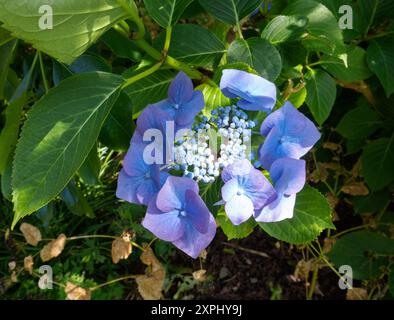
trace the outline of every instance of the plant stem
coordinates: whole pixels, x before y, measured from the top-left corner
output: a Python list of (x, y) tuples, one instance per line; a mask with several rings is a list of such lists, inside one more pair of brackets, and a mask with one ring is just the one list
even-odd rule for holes
[(94, 291), (105, 286), (121, 281), (131, 279), (135, 279), (142, 275), (127, 275), (129, 276), (125, 276), (118, 278), (114, 279), (96, 286), (90, 289), (90, 291)]
[(138, 248), (139, 249), (144, 252), (146, 250), (144, 248), (135, 242), (131, 241), (132, 246), (134, 246)]
[(163, 54), (166, 56), (167, 56), (170, 46), (172, 34), (172, 26), (170, 26), (166, 28), (166, 34), (164, 46), (163, 50)]
[(313, 272), (311, 285), (308, 293), (307, 300), (311, 300), (313, 296), (316, 286), (318, 275), (318, 271), (320, 270), (316, 267)]
[(47, 92), (48, 94), (49, 88), (47, 80), (45, 73), (43, 61), (41, 51), (38, 51), (38, 55), (40, 67), (42, 77), (45, 90), (46, 94)]
[(123, 89), (140, 80), (152, 74), (158, 70), (162, 66), (163, 62), (162, 61), (157, 63), (150, 68), (128, 79), (123, 83), (122, 88)]
[(116, 239), (116, 237), (115, 236), (105, 235), (83, 235), (81, 236), (76, 236), (67, 238), (67, 241), (83, 239), (94, 238), (105, 238)]
[(131, 1), (131, 6), (128, 5), (125, 1), (126, 0), (117, 0), (118, 4), (127, 12), (132, 21), (136, 23), (138, 30), (138, 34), (139, 38), (143, 38), (145, 35), (145, 27), (142, 20), (139, 15), (137, 6), (135, 5), (134, 1)]

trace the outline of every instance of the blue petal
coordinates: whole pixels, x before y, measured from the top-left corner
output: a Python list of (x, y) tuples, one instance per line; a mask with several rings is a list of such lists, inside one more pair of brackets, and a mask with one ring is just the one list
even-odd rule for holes
[(253, 168), (248, 176), (244, 176), (238, 177), (239, 184), (244, 191), (244, 194), (250, 198), (253, 204), (254, 209), (257, 210), (261, 208), (276, 194), (275, 190), (269, 181), (262, 172), (258, 170)]
[(249, 161), (245, 159), (244, 160), (238, 161), (237, 161), (232, 164), (227, 165), (222, 172), (222, 176), (221, 174), (222, 179), (225, 183), (235, 177), (240, 176), (248, 175), (251, 171), (253, 167)]
[(119, 174), (117, 184), (116, 196), (119, 198), (131, 203), (133, 203), (140, 204), (140, 203), (137, 197), (137, 189), (140, 185), (141, 181), (139, 177), (132, 177), (128, 175), (127, 174), (124, 169), (122, 169)]
[(296, 109), (295, 109), (289, 101), (284, 106), (267, 117), (262, 124), (260, 131), (263, 136), (266, 136), (266, 139), (259, 151), (260, 161), (266, 169), (269, 169), (272, 163), (276, 160), (283, 157), (298, 159), (307, 153), (320, 138), (320, 134), (314, 124), (306, 117)]
[(140, 203), (146, 205), (148, 205), (151, 200), (156, 196), (159, 191), (159, 186), (155, 180), (151, 179), (143, 179), (137, 190), (137, 197)]
[(204, 250), (212, 241), (216, 233), (216, 224), (213, 216), (210, 213), (209, 218), (208, 228), (206, 233), (200, 233), (190, 222), (185, 225), (186, 228), (183, 237), (173, 242), (174, 245), (181, 250), (193, 258), (197, 258), (200, 254), (202, 250)]
[(287, 195), (294, 194), (300, 192), (303, 188), (305, 184), (306, 176), (306, 171), (305, 167), (306, 165), (304, 160), (300, 160), (288, 158), (282, 158), (275, 161), (272, 165), (270, 169), (270, 176), (274, 182), (275, 188), (278, 193)]
[(143, 158), (143, 152), (146, 145), (142, 144), (136, 144), (132, 143), (126, 154), (126, 155), (123, 161), (123, 167), (127, 174), (131, 176), (139, 176), (143, 175), (150, 170), (148, 165), (145, 162)]
[(186, 204), (185, 209), (187, 216), (191, 221), (194, 227), (201, 233), (206, 233), (208, 230), (209, 218), (210, 214), (209, 210), (200, 196), (191, 190), (186, 190), (185, 196), (186, 198)]
[(197, 90), (198, 91), (193, 92), (191, 99), (181, 104), (176, 115), (177, 129), (187, 128), (191, 128), (194, 122), (196, 115), (203, 109), (205, 104), (204, 99), (202, 92)]
[(237, 98), (241, 98), (237, 105), (245, 110), (262, 111), (270, 112), (276, 103), (276, 86), (271, 82), (259, 76), (243, 71), (231, 69), (224, 69), (220, 84), (220, 87), (224, 95), (232, 99)]
[(198, 184), (194, 180), (187, 178), (183, 177), (169, 176), (163, 186), (159, 192), (157, 196), (157, 200), (156, 204), (159, 209), (164, 212), (168, 212), (175, 209), (180, 210), (185, 210), (186, 200), (185, 196), (186, 190), (190, 190), (198, 194), (199, 192)]
[(193, 84), (190, 78), (182, 71), (180, 71), (172, 82), (170, 86), (168, 91), (169, 101), (173, 104), (181, 104), (188, 101), (192, 98), (193, 90)]
[(137, 129), (143, 138), (145, 132), (150, 129), (157, 129), (161, 131), (164, 137), (166, 132), (166, 122), (171, 121), (175, 121), (175, 114), (167, 111), (173, 109), (168, 107), (169, 105), (168, 101), (164, 100), (154, 104), (150, 105), (146, 107), (138, 118), (137, 123)]
[(254, 211), (253, 203), (250, 198), (245, 195), (236, 195), (226, 203), (225, 208), (226, 214), (230, 220), (234, 225), (239, 225), (246, 221), (253, 215)]
[(278, 195), (277, 199), (272, 202), (264, 207), (261, 211), (256, 214), (255, 220), (258, 222), (278, 222), (283, 220), (292, 218), (294, 214), (294, 210), (296, 194), (288, 196), (282, 195)]
[(228, 201), (229, 201), (240, 191), (240, 187), (238, 183), (238, 179), (237, 178), (233, 178), (225, 183), (221, 190), (223, 200), (227, 202)]
[(153, 199), (149, 204), (146, 215), (142, 223), (143, 226), (150, 231), (157, 237), (163, 240), (168, 241), (174, 241), (180, 239), (184, 234), (185, 230), (185, 226), (183, 220), (179, 215), (179, 211), (174, 211), (166, 213), (161, 212), (155, 205), (157, 199)]

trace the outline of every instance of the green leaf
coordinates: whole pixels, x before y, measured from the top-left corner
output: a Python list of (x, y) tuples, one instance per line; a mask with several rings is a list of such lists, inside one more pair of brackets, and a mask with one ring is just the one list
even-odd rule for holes
[(362, 165), (362, 175), (365, 179), (366, 182), (372, 191), (378, 191), (391, 183), (394, 179), (394, 172), (393, 168), (394, 158), (394, 134), (389, 138), (381, 138), (372, 142), (365, 147), (361, 157)]
[(97, 144), (95, 144), (90, 152), (88, 156), (82, 165), (79, 169), (78, 173), (81, 178), (83, 182), (89, 185), (98, 185), (100, 182), (99, 176), (100, 172), (101, 166), (99, 155), (98, 156)]
[(325, 72), (321, 70), (309, 70), (305, 78), (306, 80), (306, 85), (307, 93), (306, 102), (314, 118), (319, 125), (323, 124), (330, 114), (336, 98), (336, 86), (335, 82), (330, 75)]
[(197, 87), (196, 86), (196, 90), (200, 90), (203, 94), (204, 96), (205, 106), (203, 110), (203, 114), (208, 117), (211, 115), (211, 111), (216, 108), (220, 106), (226, 106), (230, 105), (230, 99), (224, 96), (222, 92), (219, 87), (213, 87), (208, 84), (203, 84)]
[(101, 39), (113, 52), (117, 57), (121, 58), (130, 59), (131, 61), (138, 62), (142, 60), (142, 56), (143, 54), (139, 48), (132, 41), (113, 29), (111, 29), (103, 35)]
[(232, 25), (236, 25), (238, 22), (251, 13), (261, 4), (261, 0), (199, 0), (200, 3), (204, 8), (207, 11), (212, 15), (219, 20)]
[(79, 57), (69, 66), (69, 70), (74, 73), (85, 73), (89, 72), (100, 71), (104, 72), (111, 73), (111, 67), (105, 59), (100, 56), (92, 54), (84, 54)]
[(113, 150), (120, 151), (126, 151), (129, 147), (131, 138), (133, 134), (135, 127), (133, 120), (133, 107), (130, 99), (128, 95), (123, 91), (120, 94), (118, 99), (111, 111), (102, 128), (99, 136), (100, 142), (107, 146)]
[(4, 97), (4, 89), (8, 74), (9, 66), (12, 60), (15, 49), (17, 44), (16, 40), (13, 41), (10, 41), (4, 45), (0, 45), (0, 100), (5, 98)]
[(20, 122), (22, 111), (27, 102), (26, 94), (23, 94), (22, 96), (10, 103), (7, 107), (5, 111), (5, 125), (0, 132), (0, 176), (4, 172), (8, 159), (11, 153), (14, 149), (17, 142), (19, 132)]
[(279, 222), (269, 223), (259, 223), (260, 227), (270, 235), (280, 240), (295, 244), (302, 244), (316, 239), (325, 228), (335, 228), (332, 223), (331, 214), (331, 209), (326, 199), (316, 189), (306, 186), (297, 196), (297, 198), (293, 218), (284, 220)]
[[(149, 104), (155, 103), (167, 97), (168, 88), (170, 84), (174, 77), (174, 75), (171, 71), (167, 70), (160, 70), (148, 76), (139, 81), (138, 81), (127, 87), (123, 90), (129, 95), (133, 108), (133, 118), (137, 118), (141, 111)], [(126, 77), (129, 77), (135, 73), (133, 72), (127, 72), (123, 75)]]
[(273, 44), (277, 44), (282, 43), (288, 41), (292, 41), (300, 39), (303, 34), (305, 33), (308, 20), (307, 18), (300, 16), (278, 16), (271, 20), (268, 24), (264, 29), (261, 35), (261, 37), (268, 40)]
[(258, 74), (267, 79), (273, 81), (279, 76), (282, 66), (281, 56), (275, 47), (267, 40), (259, 38), (249, 38), (248, 40), (238, 39), (232, 42), (228, 50), (227, 58), (229, 63), (234, 63), (241, 62), (246, 63), (258, 72)]
[(33, 106), (23, 127), (21, 137), (17, 145), (12, 177), (13, 195), (15, 214), (12, 227), (22, 218), (44, 206), (62, 191), (85, 160), (97, 139), (102, 125), (118, 96), (120, 87), (124, 79), (117, 75), (98, 72), (75, 75), (66, 79), (53, 89)]
[(0, 27), (0, 46), (2, 46), (8, 42), (13, 39), (13, 38), (10, 33), (6, 30)]
[(76, 184), (74, 180), (71, 180), (67, 186), (60, 194), (61, 198), (66, 205), (69, 210), (74, 214), (80, 216), (86, 216), (90, 218), (95, 218), (94, 212), (82, 192), (80, 188)]
[[(218, 39), (216, 35), (209, 30), (198, 25), (190, 24), (183, 24), (174, 26), (171, 43), (169, 50), (169, 55), (174, 58), (194, 66), (210, 68), (214, 66), (215, 62), (219, 61), (221, 57), (226, 51), (224, 44)], [(156, 48), (163, 48), (165, 37), (165, 33), (161, 33), (156, 40), (154, 44)]]
[(324, 56), (323, 59), (325, 63), (321, 65), (335, 78), (341, 80), (349, 82), (354, 82), (364, 80), (370, 77), (372, 74), (368, 67), (366, 59), (366, 54), (365, 50), (359, 47), (355, 46), (347, 49), (347, 64), (346, 66), (343, 60), (333, 56)]
[(161, 27), (166, 28), (173, 25), (178, 21), (182, 14), (185, 10), (190, 4), (194, 0), (144, 0), (145, 6), (149, 14)]
[(341, 120), (337, 127), (337, 131), (343, 136), (348, 139), (360, 139), (365, 138), (369, 136), (377, 130), (382, 125), (382, 121), (377, 113), (368, 107), (364, 106), (360, 106), (348, 112)]
[(394, 38), (389, 37), (382, 39), (372, 40), (368, 48), (367, 53), (367, 58), (368, 66), (372, 71), (379, 79), (381, 83), (385, 90), (387, 97), (394, 93), (394, 72), (393, 74), (394, 66)]
[(291, 94), (288, 99), (294, 106), (296, 108), (298, 108), (302, 106), (306, 99), (307, 95), (307, 91), (305, 87), (302, 88), (302, 89), (294, 93), (291, 93)]
[(371, 193), (366, 196), (356, 196), (352, 197), (352, 201), (356, 214), (370, 214), (377, 213), (384, 209), (389, 202), (390, 202), (391, 196), (390, 192), (386, 188), (377, 192)]
[(328, 255), (331, 261), (338, 267), (342, 265), (348, 265), (352, 267), (353, 271), (353, 276), (355, 279), (364, 280), (378, 277), (381, 273), (380, 268), (388, 263), (387, 257), (382, 257), (377, 255), (394, 255), (394, 240), (388, 238), (376, 233), (365, 231), (358, 231), (346, 235), (337, 241)]
[(254, 219), (252, 218), (251, 218), (247, 221), (237, 226), (233, 225), (231, 221), (229, 219), (224, 212), (220, 212), (217, 216), (217, 220), (222, 230), (225, 234), (227, 236), (228, 240), (237, 239), (241, 239), (245, 238), (250, 235), (253, 231), (255, 226), (257, 225)]
[(342, 52), (344, 46), (342, 33), (338, 25), (338, 21), (329, 9), (323, 5), (315, 1), (309, 0), (297, 0), (291, 2), (287, 8), (283, 11), (283, 14), (288, 15), (305, 16), (308, 20), (307, 31), (308, 35), (304, 38), (303, 43), (307, 49), (314, 51), (318, 51), (326, 53)]
[(5, 168), (2, 175), (0, 176), (1, 182), (0, 186), (1, 192), (4, 198), (10, 201), (12, 201), (12, 189), (11, 182), (12, 168), (12, 164), (13, 156), (10, 155), (7, 162), (6, 163)]
[(44, 5), (49, 5), (47, 0), (12, 1), (0, 0), (0, 20), (4, 23), (2, 27), (10, 31), (14, 36), (32, 44), (36, 48), (48, 54), (62, 62), (70, 64), (104, 33), (108, 30), (118, 21), (126, 18), (127, 14), (120, 6), (116, 0), (107, 0), (85, 1), (76, 0), (58, 1), (51, 1), (50, 4), (53, 10), (53, 29), (41, 29), (39, 22), (43, 15), (39, 13), (39, 8)]

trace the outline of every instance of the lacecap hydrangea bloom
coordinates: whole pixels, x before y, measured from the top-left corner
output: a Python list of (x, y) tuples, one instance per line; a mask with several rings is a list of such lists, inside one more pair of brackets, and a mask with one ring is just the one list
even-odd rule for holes
[[(223, 204), (225, 212), (234, 225), (239, 225), (252, 217), (260, 222), (273, 222), (293, 217), (296, 194), (302, 189), (305, 183), (305, 161), (299, 158), (313, 147), (320, 135), (313, 123), (288, 103), (275, 112), (271, 112), (276, 103), (276, 88), (274, 84), (259, 76), (239, 70), (225, 69), (220, 82), (220, 88), (225, 96), (231, 99), (231, 106), (217, 106), (208, 118), (200, 113), (204, 106), (204, 100), (201, 92), (193, 89), (193, 83), (183, 72), (179, 73), (170, 85), (167, 99), (151, 105), (144, 109), (137, 121), (137, 127), (133, 136), (118, 179), (117, 196), (129, 202), (147, 205), (147, 212), (142, 225), (159, 238), (170, 242), (193, 258), (197, 257), (209, 244), (215, 236), (216, 228), (215, 219), (199, 194), (199, 183), (208, 184), (221, 177), (224, 184), (221, 191), (222, 199), (218, 204)], [(165, 138), (168, 123), (172, 123), (175, 130), (190, 129), (191, 134), (173, 142), (174, 157), (171, 162), (147, 164), (143, 158), (150, 141), (145, 141), (144, 136), (148, 129), (157, 129)], [(263, 122), (260, 131), (265, 140), (259, 149), (259, 161), (269, 173), (273, 184), (266, 177), (263, 172), (253, 166), (249, 160), (252, 151), (247, 149), (253, 134), (251, 130), (256, 126), (255, 121), (249, 119), (250, 113), (258, 111), (270, 114)], [(222, 141), (217, 155), (209, 146), (210, 135), (203, 130), (214, 130), (218, 132)], [(154, 151), (155, 159), (164, 159), (167, 154), (168, 142), (163, 140), (163, 148)]]

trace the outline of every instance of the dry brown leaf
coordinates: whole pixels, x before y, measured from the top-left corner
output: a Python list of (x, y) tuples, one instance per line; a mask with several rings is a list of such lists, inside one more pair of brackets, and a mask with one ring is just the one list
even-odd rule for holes
[(25, 271), (26, 271), (30, 274), (34, 273), (33, 272), (33, 269), (34, 261), (32, 256), (31, 255), (24, 257), (24, 267)]
[(369, 194), (369, 191), (365, 184), (362, 182), (352, 182), (348, 184), (343, 186), (341, 190), (343, 192), (350, 195), (355, 196), (365, 196)]
[(122, 259), (126, 259), (128, 258), (132, 251), (132, 247), (129, 234), (125, 234), (120, 237), (117, 237), (112, 243), (112, 260), (114, 264), (116, 264)]
[(317, 259), (311, 259), (307, 261), (305, 260), (300, 260), (297, 264), (293, 275), (296, 280), (298, 281), (305, 280), (303, 281), (308, 281), (309, 275), (309, 273), (324, 266), (323, 262)]
[(144, 300), (157, 300), (161, 299), (162, 295), (161, 293), (163, 288), (165, 276), (165, 271), (162, 265), (159, 261), (155, 256), (152, 249), (146, 244), (142, 244), (145, 250), (142, 254), (140, 258), (143, 263), (148, 266), (146, 270), (146, 274), (136, 278), (137, 283), (139, 292)]
[(16, 271), (12, 271), (11, 277), (11, 281), (14, 283), (17, 283), (18, 281)]
[(203, 249), (200, 254), (199, 257), (204, 260), (206, 260), (207, 256), (207, 250), (205, 249)]
[(325, 238), (324, 240), (323, 249), (323, 253), (327, 253), (330, 252), (337, 239), (333, 238)]
[(332, 209), (336, 209), (335, 208), (339, 201), (339, 199), (334, 196), (329, 192), (327, 193), (326, 194), (326, 198), (329, 204)]
[(346, 299), (349, 300), (368, 300), (368, 293), (366, 289), (362, 288), (352, 288), (354, 289), (349, 289), (347, 290)]
[(204, 282), (206, 279), (206, 271), (205, 269), (201, 269), (192, 273), (194, 279), (200, 282)]
[(9, 270), (12, 271), (16, 268), (16, 262), (14, 261), (10, 261), (8, 264)]
[(309, 176), (308, 179), (312, 181), (313, 182), (317, 183), (321, 181), (323, 182), (327, 180), (328, 176), (328, 172), (326, 168), (320, 163), (319, 164), (318, 162), (317, 167)]
[(43, 248), (40, 253), (40, 256), (43, 262), (49, 261), (50, 260), (60, 255), (64, 248), (66, 241), (67, 237), (63, 234), (60, 234), (57, 239), (53, 240), (43, 247)]
[(323, 148), (333, 151), (338, 151), (340, 153), (342, 152), (342, 148), (340, 144), (338, 144), (330, 142), (326, 142), (322, 144)]
[(20, 226), (20, 230), (23, 234), (27, 243), (33, 246), (37, 246), (38, 242), (40, 242), (42, 239), (41, 233), (39, 229), (36, 227), (30, 224), (26, 223), (22, 223)]
[(76, 285), (70, 282), (67, 282), (65, 289), (65, 293), (67, 294), (67, 299), (70, 300), (90, 300), (91, 298), (91, 291), (88, 289), (83, 288)]
[(394, 225), (390, 225), (389, 230), (390, 238), (393, 239), (394, 239)]

